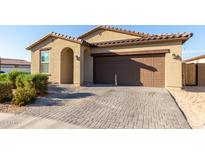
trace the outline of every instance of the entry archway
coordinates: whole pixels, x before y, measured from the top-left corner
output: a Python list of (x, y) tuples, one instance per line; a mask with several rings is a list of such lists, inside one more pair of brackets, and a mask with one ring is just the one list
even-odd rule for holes
[(73, 55), (73, 50), (70, 48), (64, 48), (61, 52), (61, 72), (60, 74), (61, 84), (73, 84), (73, 58), (74, 60)]

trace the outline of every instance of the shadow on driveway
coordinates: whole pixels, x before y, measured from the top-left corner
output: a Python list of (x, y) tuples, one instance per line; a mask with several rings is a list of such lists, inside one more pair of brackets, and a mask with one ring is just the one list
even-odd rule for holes
[(70, 89), (72, 88), (66, 87), (61, 87), (58, 85), (50, 85), (48, 89), (48, 94), (42, 97), (37, 98), (37, 99), (34, 104), (30, 104), (29, 106), (62, 106), (65, 104), (62, 101), (66, 100), (69, 101), (69, 99), (79, 99), (88, 97), (93, 96), (95, 96), (95, 94), (87, 92), (77, 92)]

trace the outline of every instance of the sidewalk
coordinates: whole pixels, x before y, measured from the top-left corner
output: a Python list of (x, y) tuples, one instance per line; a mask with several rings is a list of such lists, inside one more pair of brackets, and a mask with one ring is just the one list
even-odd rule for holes
[(66, 128), (70, 129), (75, 128), (75, 129), (82, 128), (80, 127), (66, 123), (60, 121), (48, 119), (35, 117), (30, 116), (26, 116), (17, 114), (4, 113), (0, 113), (0, 129), (21, 129), (39, 129), (37, 128), (46, 129), (68, 129)]

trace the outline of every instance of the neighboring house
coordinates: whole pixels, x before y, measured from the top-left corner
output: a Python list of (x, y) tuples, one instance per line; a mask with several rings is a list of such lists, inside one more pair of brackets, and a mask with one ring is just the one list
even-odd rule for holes
[(188, 63), (205, 63), (205, 55), (201, 55), (201, 56), (194, 57), (189, 59), (184, 60), (183, 62)]
[(31, 51), (31, 73), (46, 73), (50, 75), (50, 81), (54, 83), (71, 84), (81, 85), (89, 83), (137, 86), (162, 87), (182, 87), (182, 63), (181, 59), (182, 51), (182, 46), (192, 35), (192, 33), (163, 34), (155, 35), (115, 28), (108, 26), (97, 26), (96, 28), (76, 38), (69, 36), (52, 32), (42, 38), (28, 47), (26, 49)]
[(30, 62), (24, 60), (18, 59), (1, 58), (0, 58), (0, 69), (1, 71), (10, 72), (13, 70), (21, 71), (26, 72), (30, 72)]

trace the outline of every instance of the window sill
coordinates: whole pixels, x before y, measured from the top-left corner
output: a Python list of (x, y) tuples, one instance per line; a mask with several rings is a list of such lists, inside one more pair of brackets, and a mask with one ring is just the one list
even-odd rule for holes
[(52, 76), (51, 75), (50, 73), (41, 73), (39, 74), (44, 74), (48, 76)]

